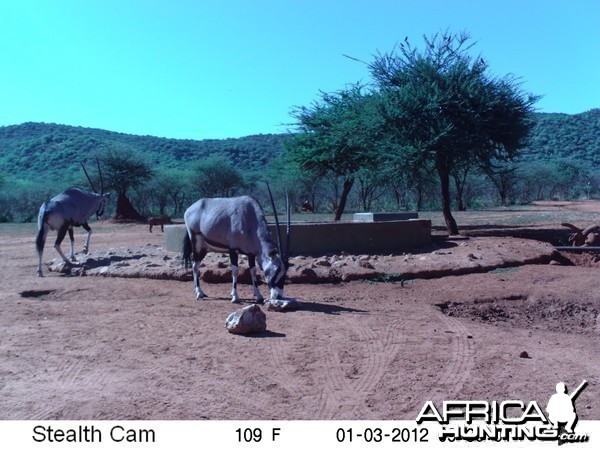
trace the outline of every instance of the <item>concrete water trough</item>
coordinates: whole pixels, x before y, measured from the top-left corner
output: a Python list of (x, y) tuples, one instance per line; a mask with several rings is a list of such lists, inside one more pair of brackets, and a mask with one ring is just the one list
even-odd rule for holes
[(418, 218), (418, 212), (408, 212), (386, 213), (382, 213), (367, 212), (363, 213), (353, 213), (353, 222), (373, 222), (396, 221), (414, 219)]
[[(411, 219), (407, 220), (364, 221), (350, 222), (291, 222), (291, 255), (319, 256), (326, 254), (340, 254), (344, 252), (350, 254), (387, 254), (403, 252), (409, 249), (426, 246), (431, 243), (431, 221), (423, 219)], [(185, 235), (185, 225), (166, 225), (164, 229), (165, 233), (165, 250), (173, 252), (181, 252), (182, 242)], [(279, 224), (283, 242), (285, 240), (285, 224)], [(275, 224), (269, 224), (273, 239), (276, 241)]]

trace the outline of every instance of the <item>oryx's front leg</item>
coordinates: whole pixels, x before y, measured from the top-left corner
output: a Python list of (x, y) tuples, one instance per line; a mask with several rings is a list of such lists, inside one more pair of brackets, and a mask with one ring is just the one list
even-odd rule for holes
[(231, 265), (232, 277), (232, 287), (231, 296), (232, 298), (231, 303), (240, 303), (240, 299), (237, 290), (237, 280), (239, 272), (238, 259), (238, 255), (236, 251), (230, 249), (229, 253)]
[(264, 304), (264, 298), (258, 288), (257, 272), (255, 264), (256, 260), (254, 255), (248, 255), (248, 260), (249, 264), (254, 296), (255, 296), (259, 304)]
[(88, 233), (85, 241), (83, 249), (83, 253), (88, 254), (89, 248), (90, 236), (91, 238), (92, 231), (88, 224), (87, 223), (83, 223), (82, 226)]

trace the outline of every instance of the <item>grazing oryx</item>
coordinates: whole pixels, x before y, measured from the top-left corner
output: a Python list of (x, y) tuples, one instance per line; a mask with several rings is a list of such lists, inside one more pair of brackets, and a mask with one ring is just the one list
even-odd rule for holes
[[(199, 301), (205, 296), (199, 286), (199, 264), (208, 252), (229, 253), (230, 257), (233, 281), (231, 294), (233, 303), (240, 303), (237, 291), (238, 261), (238, 254), (244, 254), (248, 256), (254, 294), (258, 302), (262, 304), (264, 299), (258, 288), (255, 264), (256, 260), (263, 271), (272, 299), (282, 299), (287, 266), (287, 257), (282, 255), (280, 238), (278, 233), (278, 247), (273, 243), (262, 208), (255, 198), (247, 196), (231, 198), (202, 198), (187, 209), (184, 216), (187, 233), (184, 239), (183, 256), (187, 268), (191, 259), (196, 296)], [(288, 242), (287, 253), (289, 246), (289, 201), (288, 204)]]
[[(50, 229), (58, 231), (54, 247), (66, 263), (70, 263), (62, 251), (60, 245), (68, 231), (71, 249), (70, 254), (71, 260), (75, 262), (74, 245), (73, 226), (82, 226), (88, 233), (83, 249), (84, 253), (88, 252), (90, 238), (92, 231), (87, 222), (90, 216), (95, 213), (99, 219), (103, 219), (106, 202), (110, 194), (103, 194), (103, 184), (101, 193), (83, 191), (77, 188), (70, 188), (46, 202), (40, 208), (38, 219), (38, 232), (36, 238), (36, 244), (39, 260), (37, 274), (42, 278), (42, 256), (47, 234)], [(96, 190), (88, 176), (92, 189)]]

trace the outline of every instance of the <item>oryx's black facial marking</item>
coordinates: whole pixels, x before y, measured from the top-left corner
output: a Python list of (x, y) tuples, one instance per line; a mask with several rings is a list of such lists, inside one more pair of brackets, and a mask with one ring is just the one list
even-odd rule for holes
[(96, 215), (99, 220), (102, 216), (104, 216), (105, 205), (106, 201), (104, 201), (106, 200), (102, 201), (99, 208), (96, 212)]

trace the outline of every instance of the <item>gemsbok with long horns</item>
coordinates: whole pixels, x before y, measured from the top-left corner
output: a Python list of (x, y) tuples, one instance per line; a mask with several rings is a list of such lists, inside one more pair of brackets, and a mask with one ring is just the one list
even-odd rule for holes
[(75, 261), (73, 227), (82, 227), (88, 232), (83, 249), (83, 253), (88, 253), (92, 230), (88, 224), (89, 218), (95, 213), (99, 219), (103, 219), (106, 203), (110, 194), (105, 194), (99, 162), (97, 161), (101, 185), (101, 194), (97, 193), (82, 163), (83, 169), (94, 192), (90, 192), (75, 188), (68, 189), (44, 203), (40, 208), (38, 219), (38, 230), (36, 238), (36, 245), (39, 259), (37, 274), (42, 278), (42, 256), (45, 243), (49, 230), (57, 230), (57, 237), (54, 247), (66, 264), (71, 264), (62, 251), (60, 246), (67, 232), (70, 239), (70, 255), (71, 261)]
[(274, 204), (271, 196), (276, 221), (278, 242), (277, 247), (273, 242), (262, 207), (255, 198), (247, 196), (228, 198), (204, 198), (197, 201), (186, 210), (184, 217), (187, 232), (183, 244), (183, 258), (187, 268), (191, 264), (194, 279), (196, 298), (201, 301), (205, 296), (200, 287), (200, 263), (208, 252), (229, 253), (233, 278), (231, 296), (233, 303), (239, 303), (240, 299), (237, 291), (238, 265), (238, 254), (247, 255), (252, 281), (254, 296), (261, 305), (265, 300), (258, 288), (256, 262), (261, 268), (270, 290), (270, 299), (282, 299), (287, 268), (287, 261), (289, 253), (289, 221), (290, 214), (289, 199), (287, 203), (288, 217), (286, 254), (282, 253), (278, 222)]

